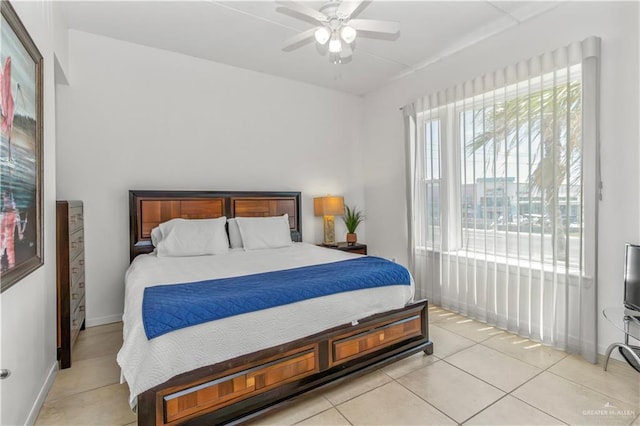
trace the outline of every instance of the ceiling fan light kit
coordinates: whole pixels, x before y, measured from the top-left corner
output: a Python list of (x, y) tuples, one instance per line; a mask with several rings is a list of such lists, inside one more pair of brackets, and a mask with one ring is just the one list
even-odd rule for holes
[(338, 53), (342, 51), (342, 44), (338, 37), (337, 38), (337, 34), (334, 33), (331, 38), (330, 42), (329, 43), (329, 52), (332, 53)]
[[(334, 0), (326, 3), (318, 11), (303, 4), (290, 1), (276, 1), (289, 12), (303, 16), (305, 20), (312, 19), (317, 22), (319, 26), (303, 32), (286, 41), (283, 50), (290, 51), (299, 47), (307, 40), (314, 39), (319, 46), (324, 46), (328, 44), (328, 48), (318, 50), (325, 55), (328, 51), (330, 62), (337, 64), (342, 63), (351, 58), (355, 40), (358, 35), (365, 37), (367, 32), (372, 33), (396, 35), (399, 33), (399, 24), (395, 22), (366, 19), (353, 19), (359, 12), (360, 6), (364, 4), (366, 0), (347, 1)], [(364, 34), (358, 31), (364, 31)]]
[(320, 27), (315, 31), (314, 36), (316, 41), (321, 45), (325, 45), (329, 40), (331, 37), (331, 33), (328, 28), (324, 27)]
[(356, 30), (354, 28), (347, 25), (345, 25), (341, 28), (340, 33), (341, 37), (345, 42), (350, 44), (354, 42), (357, 34)]

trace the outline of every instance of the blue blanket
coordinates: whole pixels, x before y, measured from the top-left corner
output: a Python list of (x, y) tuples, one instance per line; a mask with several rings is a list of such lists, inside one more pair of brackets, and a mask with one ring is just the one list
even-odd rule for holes
[(142, 311), (145, 331), (148, 340), (172, 331), (210, 321), (296, 302), (343, 292), (392, 285), (410, 285), (410, 275), (405, 267), (381, 258), (368, 256), (337, 262), (230, 278), (216, 279), (190, 283), (147, 287), (144, 292)]

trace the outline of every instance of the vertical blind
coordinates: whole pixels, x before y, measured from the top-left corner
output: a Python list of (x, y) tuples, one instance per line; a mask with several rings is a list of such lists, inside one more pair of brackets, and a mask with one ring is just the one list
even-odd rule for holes
[(598, 106), (600, 38), (592, 37), (419, 99), (404, 108), (407, 161), (407, 188), (410, 264), (419, 295), (446, 308), (565, 350), (580, 353), (592, 362), (596, 360), (597, 201), (599, 188), (598, 141)]

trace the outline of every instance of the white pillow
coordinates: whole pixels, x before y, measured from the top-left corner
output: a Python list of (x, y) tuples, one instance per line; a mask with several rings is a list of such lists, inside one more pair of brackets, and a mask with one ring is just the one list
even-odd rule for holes
[(285, 247), (293, 244), (291, 239), (288, 215), (270, 217), (237, 217), (236, 221), (238, 225), (244, 249), (249, 250)]
[(173, 219), (159, 225), (162, 238), (156, 247), (158, 257), (170, 257), (193, 256), (221, 254), (227, 253), (229, 245), (225, 228), (226, 216), (214, 219), (197, 219), (193, 220), (179, 219)]
[(154, 227), (151, 231), (151, 241), (153, 246), (157, 248), (158, 243), (162, 240), (162, 234), (159, 227)]
[(243, 243), (242, 239), (236, 218), (229, 218), (228, 221), (228, 229), (230, 244), (232, 249), (239, 248), (243, 248)]

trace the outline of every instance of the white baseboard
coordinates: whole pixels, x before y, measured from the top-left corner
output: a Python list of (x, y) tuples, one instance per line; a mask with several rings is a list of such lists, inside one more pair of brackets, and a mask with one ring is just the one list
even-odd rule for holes
[(103, 325), (122, 321), (123, 314), (117, 314), (115, 315), (111, 315), (102, 317), (94, 318), (87, 318), (85, 321), (85, 327), (91, 327)]
[(25, 423), (27, 425), (31, 425), (35, 424), (36, 420), (41, 409), (46, 399), (48, 393), (52, 386), (58, 371), (58, 363), (56, 360), (52, 365), (45, 381), (34, 403), (27, 419)]

